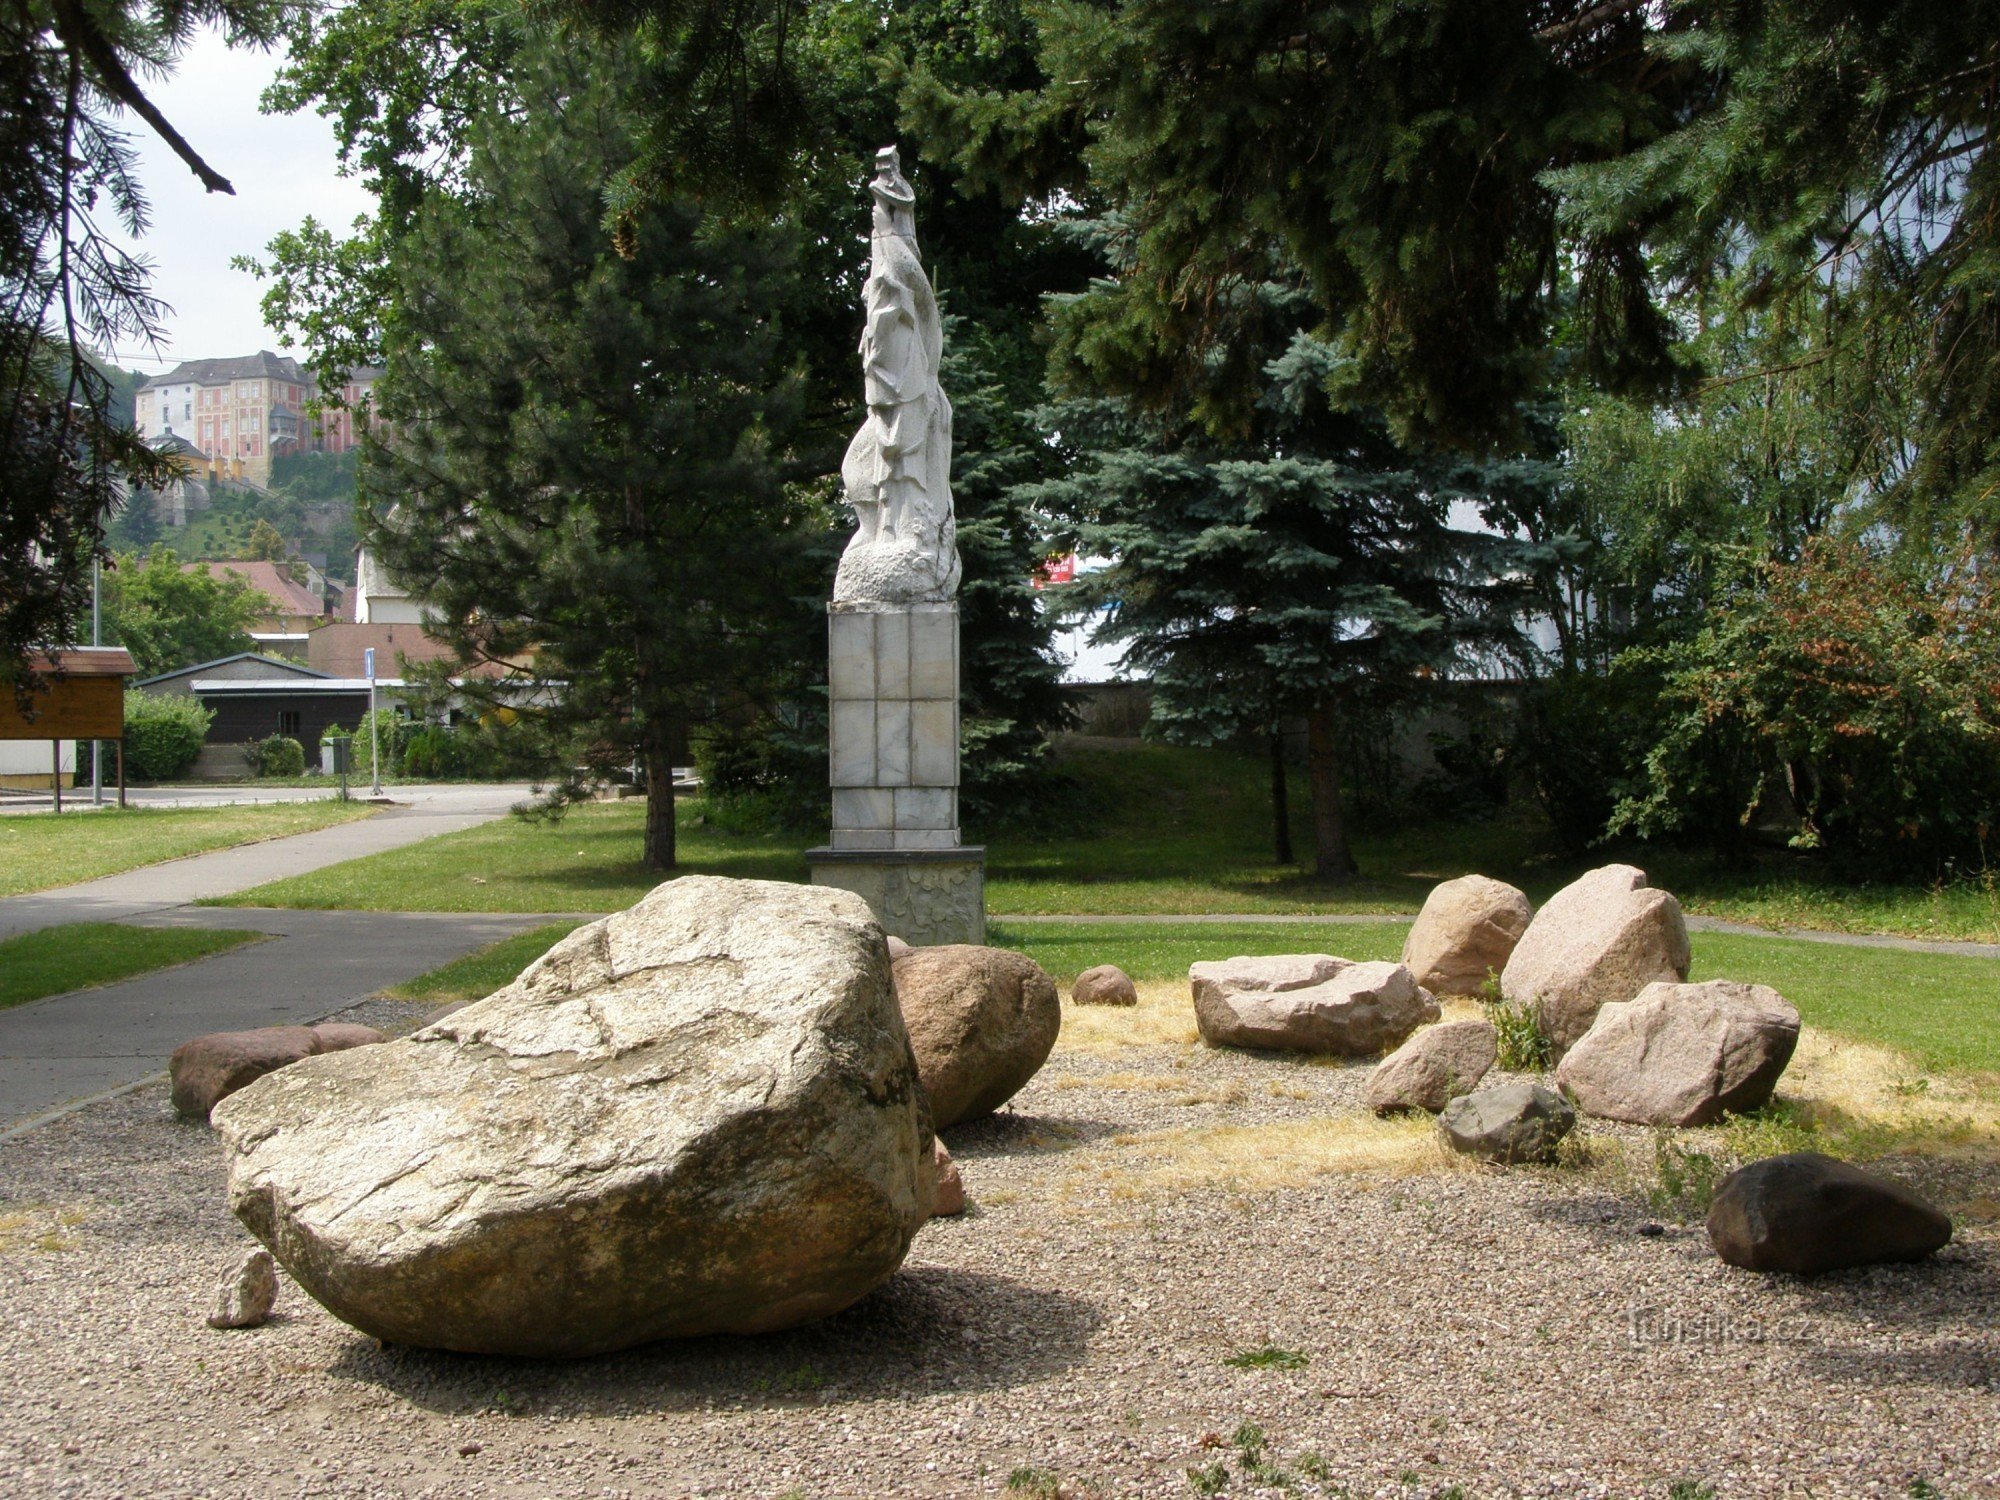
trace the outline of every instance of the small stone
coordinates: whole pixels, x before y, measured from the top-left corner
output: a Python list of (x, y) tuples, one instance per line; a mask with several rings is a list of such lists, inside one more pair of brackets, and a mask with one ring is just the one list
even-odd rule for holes
[(1452, 1101), (1439, 1116), (1440, 1131), (1455, 1151), (1505, 1164), (1554, 1161), (1561, 1141), (1575, 1126), (1576, 1113), (1563, 1098), (1537, 1083), (1515, 1083), (1480, 1090)]
[(1378, 1115), (1416, 1108), (1437, 1114), (1455, 1097), (1472, 1092), (1497, 1060), (1497, 1031), (1490, 1022), (1477, 1018), (1432, 1025), (1419, 1031), (1374, 1069), (1367, 1086), (1367, 1103)]
[(1918, 1261), (1949, 1243), (1954, 1229), (1949, 1217), (1914, 1191), (1891, 1179), (1815, 1152), (1779, 1155), (1754, 1162), (1729, 1175), (1717, 1190), (1706, 1224), (1712, 1247), (1725, 1263), (1751, 1270), (1810, 1274), (1872, 1264)]
[(253, 1328), (266, 1322), (274, 1305), (277, 1289), (276, 1264), (270, 1250), (259, 1247), (248, 1252), (218, 1283), (211, 1310), (207, 1317), (208, 1326), (219, 1330)]
[(932, 1216), (953, 1216), (963, 1213), (968, 1204), (960, 1171), (942, 1140), (934, 1140), (933, 1150), (936, 1178)]
[(915, 951), (912, 945), (899, 937), (892, 934), (887, 936), (886, 941), (890, 960), (894, 962), (906, 957)]
[(1139, 1002), (1136, 987), (1132, 979), (1118, 966), (1105, 964), (1090, 968), (1079, 974), (1072, 987), (1072, 1002), (1079, 1005), (1100, 1005), (1133, 1006)]
[(1656, 1222), (1647, 1222), (1638, 1226), (1637, 1233), (1643, 1237), (1656, 1238), (1663, 1236), (1665, 1232), (1664, 1226)]
[(483, 1445), (475, 1441), (460, 1444), (456, 1450), (459, 1457), (471, 1457), (483, 1452)]

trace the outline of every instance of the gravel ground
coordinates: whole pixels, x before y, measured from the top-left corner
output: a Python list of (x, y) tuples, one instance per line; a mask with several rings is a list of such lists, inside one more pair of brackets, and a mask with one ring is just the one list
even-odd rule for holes
[[(564, 1365), (386, 1349), (338, 1323), (284, 1281), (275, 1318), (260, 1330), (218, 1334), (202, 1323), (214, 1280), (250, 1242), (226, 1211), (220, 1157), (207, 1131), (175, 1122), (162, 1085), (95, 1105), (0, 1148), (0, 1493), (12, 1496), (781, 1496), (1062, 1495), (1668, 1496), (1675, 1483), (1708, 1485), (1716, 1496), (2000, 1496), (1999, 1171), (1983, 1151), (1889, 1165), (1974, 1221), (1931, 1263), (1802, 1281), (1734, 1272), (1713, 1259), (1699, 1225), (1658, 1224), (1634, 1180), (1603, 1168), (1620, 1141), (1597, 1133), (1598, 1167), (1502, 1172), (1447, 1163), (1419, 1125), (1376, 1125), (1358, 1112), (1364, 1070), (1148, 1045), (1059, 1053), (1007, 1113), (948, 1135), (976, 1207), (923, 1230), (902, 1273), (843, 1316), (781, 1336), (709, 1339)], [(401, 1027), (414, 1012), (380, 1002), (349, 1015)]]

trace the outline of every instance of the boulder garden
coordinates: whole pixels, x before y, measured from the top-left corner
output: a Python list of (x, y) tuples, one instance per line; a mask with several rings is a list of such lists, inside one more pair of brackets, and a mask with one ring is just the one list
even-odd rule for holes
[(1037, 963), (1013, 951), (974, 945), (945, 945), (917, 948), (894, 964), (894, 989), (938, 1130), (997, 1110), (1034, 1076), (1049, 1056), (1061, 1026), (1061, 1007), (1055, 983)]
[(1679, 904), (1671, 894), (1648, 887), (1644, 872), (1628, 865), (1610, 865), (1591, 871), (1554, 895), (1533, 917), (1502, 972), (1501, 987), (1506, 1001), (1534, 1008), (1541, 1028), (1558, 1057), (1581, 1039), (1605, 1004), (1633, 1000), (1649, 983), (1685, 981), (1690, 961), (1688, 936)]
[(1475, 874), (1441, 883), (1432, 889), (1406, 939), (1401, 958), (1420, 986), (1440, 996), (1478, 996), (1484, 991), (1489, 973), (1501, 973), (1532, 918), (1532, 908), (1524, 892), (1503, 882)]
[(1194, 964), (1189, 972), (1199, 1034), (1209, 1045), (1268, 1050), (1288, 1050), (1349, 1056), (1368, 1056), (1398, 1045), (1419, 1026), (1439, 1018), (1441, 1009), (1401, 963), (1356, 963), (1331, 955), (1307, 954), (1236, 958)]
[(1445, 1022), (1419, 1031), (1373, 1070), (1367, 1086), (1366, 1103), (1379, 1115), (1418, 1108), (1436, 1114), (1455, 1098), (1472, 1092), (1497, 1060), (1497, 1032), (1493, 1024), (1480, 1018)]
[(260, 1079), (221, 1103), (213, 1119), (228, 1152), (230, 1205), (300, 1286), (349, 1324), (390, 1343), (523, 1356), (582, 1356), (669, 1337), (782, 1329), (842, 1310), (892, 1275), (931, 1209), (935, 1175), (930, 1117), (895, 997), (884, 936), (859, 897), (830, 888), (687, 876), (662, 885), (631, 909), (576, 930), (503, 990), (407, 1037), (369, 1049), (312, 1057)]
[(1697, 984), (1651, 983), (1634, 1000), (1604, 1005), (1587, 1034), (1563, 1057), (1555, 1075), (1557, 1083), (1586, 1115), (1665, 1128), (1712, 1124), (1725, 1113), (1754, 1110), (1769, 1100), (1796, 1047), (1801, 1020), (1796, 1009), (1769, 987), (1715, 979)]
[(1706, 1224), (1712, 1246), (1723, 1262), (1746, 1269), (1811, 1274), (1871, 1264), (1916, 1261), (1948, 1244), (1954, 1231), (1950, 1218), (1915, 1192), (1890, 1179), (1814, 1152), (1767, 1157), (1733, 1172), (1717, 1190)]

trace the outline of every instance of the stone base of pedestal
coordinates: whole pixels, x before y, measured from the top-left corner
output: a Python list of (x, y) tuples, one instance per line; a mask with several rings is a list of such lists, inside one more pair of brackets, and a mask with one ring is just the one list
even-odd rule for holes
[(942, 849), (858, 850), (821, 847), (806, 852), (812, 884), (850, 890), (865, 900), (886, 932), (916, 946), (956, 943), (985, 944), (984, 851), (983, 846)]

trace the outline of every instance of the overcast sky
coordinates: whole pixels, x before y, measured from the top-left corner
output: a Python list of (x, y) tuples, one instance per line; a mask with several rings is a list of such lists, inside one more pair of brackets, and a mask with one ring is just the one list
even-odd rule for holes
[(229, 265), (233, 255), (261, 253), (272, 236), (311, 215), (342, 229), (372, 205), (357, 180), (337, 175), (333, 134), (319, 115), (266, 116), (259, 113), (258, 99), (275, 72), (279, 55), (230, 49), (212, 32), (203, 35), (183, 58), (173, 78), (148, 84), (149, 95), (196, 150), (236, 188), (235, 196), (206, 194), (188, 169), (142, 124), (127, 116), (141, 160), (140, 176), (152, 209), (152, 227), (136, 246), (153, 263), (153, 288), (169, 305), (159, 350), (129, 345), (114, 352), (120, 365), (154, 374), (184, 359), (244, 355), (262, 348), (285, 349), (260, 318), (261, 283)]

